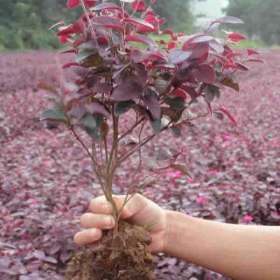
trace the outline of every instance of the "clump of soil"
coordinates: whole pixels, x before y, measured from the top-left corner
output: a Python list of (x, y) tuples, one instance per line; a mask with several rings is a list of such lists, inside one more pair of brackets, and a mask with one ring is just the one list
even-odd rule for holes
[(76, 253), (69, 263), (66, 272), (65, 280), (149, 280), (154, 280), (155, 278), (153, 272), (155, 267), (152, 256), (148, 249), (148, 246), (151, 242), (151, 238), (148, 232), (142, 227), (130, 224), (124, 221), (119, 221), (118, 230), (114, 235), (113, 231), (105, 231), (102, 239), (92, 248), (88, 248), (84, 249), (80, 252)]

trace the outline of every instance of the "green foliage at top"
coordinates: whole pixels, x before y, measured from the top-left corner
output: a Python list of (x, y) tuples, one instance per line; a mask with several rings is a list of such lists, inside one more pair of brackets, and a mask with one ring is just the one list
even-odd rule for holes
[(166, 19), (168, 25), (167, 26), (175, 29), (175, 31), (190, 32), (191, 32), (193, 27), (194, 17), (190, 9), (190, 0), (158, 0), (156, 6), (155, 4), (155, 9), (157, 13)]
[(37, 49), (57, 48), (59, 46), (59, 42), (52, 32), (47, 29), (56, 22), (64, 18), (63, 13), (66, 9), (64, 11), (65, 1), (63, 0), (50, 0), (46, 1), (38, 0), (27, 0), (5, 1), (1, 0), (0, 19), (0, 50)]
[[(43, 49), (59, 48), (59, 42), (53, 32), (48, 30), (50, 26), (59, 21), (65, 19), (66, 11), (66, 0), (18, 0), (8, 1), (0, 0), (1, 7), (0, 12), (0, 51), (5, 50)], [(192, 26), (193, 18), (188, 4), (191, 0), (160, 0), (156, 6), (156, 12), (161, 14), (162, 17), (166, 18), (169, 27), (173, 27), (179, 31), (190, 31)], [(74, 10), (70, 12), (73, 19), (79, 14), (79, 10)], [(69, 20), (69, 11), (67, 11), (67, 20)]]
[(279, 22), (280, 14), (280, 7), (279, 0), (265, 0), (267, 1), (259, 0), (230, 0), (228, 8), (226, 10), (227, 14), (232, 16), (236, 16), (242, 19), (245, 23), (241, 28), (251, 37), (257, 37), (263, 41), (267, 44), (280, 44), (280, 26)]

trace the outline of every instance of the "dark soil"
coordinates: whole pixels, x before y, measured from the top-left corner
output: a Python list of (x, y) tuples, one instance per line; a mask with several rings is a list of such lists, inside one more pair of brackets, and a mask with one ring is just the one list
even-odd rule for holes
[(147, 247), (151, 242), (150, 235), (144, 228), (121, 221), (119, 224), (119, 230), (115, 233), (112, 231), (106, 231), (101, 241), (92, 248), (85, 248), (80, 252), (76, 253), (69, 263), (66, 274), (65, 280), (139, 280), (150, 280), (155, 279), (153, 272), (154, 267), (153, 258)]

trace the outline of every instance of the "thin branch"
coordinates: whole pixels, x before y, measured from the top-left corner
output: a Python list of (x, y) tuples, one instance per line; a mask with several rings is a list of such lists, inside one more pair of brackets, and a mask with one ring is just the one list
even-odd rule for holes
[(153, 135), (146, 137), (146, 139), (131, 150), (125, 155), (118, 160), (118, 163), (121, 164), (123, 162), (132, 155), (140, 148), (146, 144), (156, 136), (156, 134), (153, 134)]
[[(105, 174), (106, 186), (106, 191), (108, 192), (108, 196), (107, 200), (112, 204), (114, 218), (117, 219), (118, 215), (118, 209), (116, 204), (112, 196), (112, 192), (113, 178), (115, 173), (116, 167), (116, 162), (118, 150), (118, 119), (114, 114), (114, 105), (112, 109), (113, 127), (113, 141), (108, 161), (107, 162)], [(115, 231), (119, 230), (118, 229), (116, 225)]]
[(146, 119), (144, 117), (139, 120), (129, 129), (122, 135), (119, 137), (118, 141), (122, 140), (124, 138), (128, 135), (140, 124)]
[[(137, 169), (141, 169), (140, 168), (142, 164), (142, 153), (141, 148), (140, 146), (139, 153), (139, 164)], [(142, 142), (141, 141), (141, 136), (145, 125), (145, 121), (140, 129), (140, 131), (138, 137), (138, 143)]]
[(97, 160), (95, 156), (96, 155), (95, 150), (95, 145), (93, 141), (92, 144), (92, 152), (91, 154), (88, 148), (76, 132), (73, 126), (71, 125), (70, 124), (69, 128), (72, 133), (76, 139), (81, 145), (86, 152), (87, 154), (90, 158), (92, 162), (93, 168), (93, 169), (101, 187), (103, 192), (106, 197), (108, 196), (107, 192), (106, 192), (104, 184), (102, 180), (102, 174), (100, 173), (99, 166), (97, 163)]
[(85, 144), (81, 139), (77, 133), (76, 132), (73, 126), (71, 125), (70, 124), (69, 128), (72, 133), (76, 139), (81, 145), (91, 159), (94, 161), (94, 157), (93, 156), (90, 152), (88, 148)]
[[(138, 165), (135, 169), (134, 174), (132, 176), (133, 179), (140, 171), (142, 164), (142, 153), (141, 146), (138, 151), (138, 155), (139, 159)], [(140, 130), (138, 137), (138, 143), (141, 143), (141, 137), (143, 129), (145, 125), (145, 124), (144, 122)]]
[(119, 212), (117, 218), (117, 223), (119, 220), (121, 215), (124, 208), (127, 204), (133, 197), (136, 193), (131, 194), (130, 198), (129, 196), (130, 194), (128, 191), (125, 197), (124, 201), (120, 209), (119, 208)]
[[(129, 152), (119, 159), (118, 162), (119, 165), (127, 159), (137, 151), (143, 146), (153, 139), (157, 134), (152, 134), (154, 135), (147, 136), (143, 142), (139, 143), (136, 147), (132, 148)], [(161, 131), (163, 131), (169, 128), (169, 127), (172, 122), (171, 120), (166, 126), (161, 129)]]
[(94, 36), (95, 34), (94, 27), (89, 17), (88, 12), (88, 11), (85, 5), (84, 0), (80, 0), (81, 5), (83, 9), (89, 25), (91, 30), (93, 34)]
[(108, 163), (107, 168), (107, 173), (114, 171), (115, 167), (113, 164), (113, 162), (115, 166), (115, 161), (117, 157), (118, 147), (119, 140), (118, 137), (118, 119), (114, 114), (114, 108), (112, 109), (113, 127), (113, 141), (112, 146)]
[[(122, 40), (123, 46), (123, 50), (125, 50), (125, 45), (126, 29), (126, 22), (123, 30), (123, 36)], [(122, 0), (121, 2), (122, 12), (122, 20), (126, 19), (125, 18), (125, 4)]]
[(107, 137), (104, 137), (104, 144), (105, 154), (106, 166), (108, 163), (108, 158), (109, 160), (108, 153), (108, 148)]
[(102, 141), (98, 142), (98, 147), (99, 157), (101, 164), (101, 166), (103, 166), (104, 158), (103, 152)]
[(180, 124), (193, 121), (201, 118), (207, 117), (209, 114), (209, 112), (206, 113), (198, 115), (195, 117), (191, 118), (187, 118), (181, 121)]

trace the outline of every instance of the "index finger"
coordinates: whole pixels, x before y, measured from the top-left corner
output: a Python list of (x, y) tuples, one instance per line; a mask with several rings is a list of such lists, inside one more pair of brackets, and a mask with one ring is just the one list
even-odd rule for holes
[[(96, 198), (95, 198), (90, 201), (89, 210), (95, 213), (100, 214), (111, 215), (113, 212), (113, 208), (111, 204), (106, 200), (105, 196), (100, 196)], [(118, 210), (120, 210), (121, 209), (125, 199), (125, 195), (119, 195), (117, 196), (113, 196), (113, 198), (116, 204)], [(128, 218), (133, 215), (128, 206), (127, 204), (123, 209), (121, 214), (121, 218), (125, 219)]]

